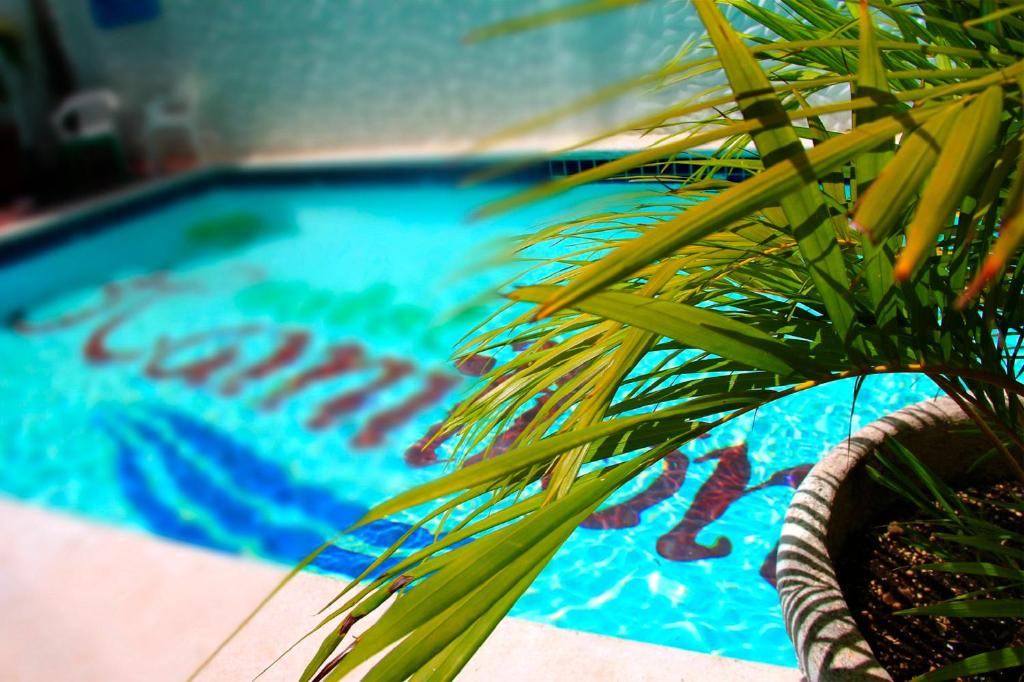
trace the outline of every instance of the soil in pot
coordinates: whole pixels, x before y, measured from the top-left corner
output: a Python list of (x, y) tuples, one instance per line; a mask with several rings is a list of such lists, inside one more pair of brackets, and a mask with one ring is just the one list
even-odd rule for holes
[[(846, 551), (837, 566), (841, 587), (859, 628), (878, 660), (896, 681), (905, 680), (972, 655), (1008, 646), (1024, 646), (1024, 617), (1017, 619), (922, 617), (894, 614), (898, 610), (931, 604), (983, 588), (984, 584), (973, 576), (917, 570), (913, 566), (941, 561), (939, 557), (912, 546), (908, 540), (916, 534), (929, 534), (928, 528), (919, 522), (924, 516), (906, 508), (901, 515), (897, 509), (889, 525), (870, 528), (859, 536), (851, 538)], [(1024, 499), (1024, 486), (1017, 481), (961, 490), (957, 495), (984, 519), (1024, 534), (1024, 513), (1002, 507), (998, 503)], [(1024, 679), (1024, 670), (1018, 668), (971, 679), (1004, 681)]]

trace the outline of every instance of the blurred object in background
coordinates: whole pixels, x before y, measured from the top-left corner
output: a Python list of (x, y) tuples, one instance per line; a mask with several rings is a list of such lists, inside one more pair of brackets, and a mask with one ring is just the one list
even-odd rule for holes
[[(203, 146), (198, 125), (197, 114), (199, 96), (195, 85), (187, 84), (178, 87), (174, 92), (151, 99), (144, 108), (143, 135), (146, 171), (150, 175), (159, 175), (169, 171), (184, 170), (204, 160)], [(182, 150), (183, 143), (188, 149)]]
[(23, 71), (25, 64), (22, 32), (12, 20), (0, 15), (0, 161), (0, 207), (23, 190), (25, 182), (23, 172), (25, 148), (27, 144), (29, 117), (23, 97)]
[(34, 201), (28, 197), (19, 197), (10, 203), (0, 207), (0, 231), (17, 221), (28, 216), (34, 207)]
[(118, 98), (111, 91), (104, 89), (97, 89), (77, 93), (65, 99), (51, 118), (54, 129), (61, 143), (66, 143), (88, 138), (117, 136), (116, 114), (120, 106)]
[(90, 10), (96, 26), (107, 29), (129, 25), (154, 19), (159, 16), (160, 8), (158, 0), (89, 0)]
[(0, 225), (8, 224), (26, 215), (34, 206), (47, 203), (68, 194), (55, 170), (57, 147), (55, 137), (50, 126), (50, 113), (57, 102), (75, 89), (70, 68), (62, 52), (44, 0), (0, 0)]
[(51, 121), (59, 143), (58, 162), (66, 182), (75, 193), (103, 189), (121, 182), (127, 177), (127, 170), (118, 122), (119, 100), (111, 91), (104, 89), (95, 89), (77, 93), (65, 99), (54, 113)]

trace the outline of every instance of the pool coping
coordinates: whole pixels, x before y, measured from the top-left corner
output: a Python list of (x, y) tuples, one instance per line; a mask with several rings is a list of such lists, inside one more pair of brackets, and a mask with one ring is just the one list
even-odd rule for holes
[[(550, 157), (527, 152), (478, 158), (458, 153), (432, 155), (368, 156), (331, 154), (244, 158), (210, 163), (169, 176), (139, 180), (100, 195), (73, 201), (4, 225), (0, 232), (0, 264), (21, 257), (26, 253), (51, 247), (63, 237), (74, 236), (172, 201), (184, 195), (232, 184), (248, 184), (294, 182), (313, 183), (366, 180), (375, 181), (428, 176), (458, 179), (472, 172), (505, 161), (517, 160), (524, 166), (506, 176), (507, 180), (544, 177), (543, 172)], [(613, 158), (625, 152), (591, 150), (563, 156), (584, 155), (588, 157)]]
[[(435, 179), (458, 183), (471, 179), (475, 172), (506, 167), (487, 182), (536, 182), (582, 171), (600, 162), (614, 159), (639, 149), (620, 147), (581, 149), (563, 153), (524, 150), (475, 155), (460, 151), (445, 153), (409, 153), (399, 156), (384, 154), (346, 154), (332, 153), (250, 157), (211, 163), (170, 176), (141, 180), (99, 196), (87, 198), (53, 208), (4, 225), (0, 231), (0, 265), (17, 260), (79, 237), (100, 231), (122, 220), (185, 196), (222, 187), (292, 184), (316, 185), (320, 184)], [(687, 167), (687, 159), (704, 158), (715, 150), (696, 148), (671, 163)], [(612, 177), (606, 182), (624, 182), (626, 178)], [(643, 181), (642, 176), (631, 176), (630, 182)]]
[[(20, 682), (55, 679), (70, 682), (93, 680), (182, 680), (286, 573), (285, 567), (223, 554), (89, 521), (0, 496), (0, 544), (6, 551), (0, 574), (0, 667)], [(598, 681), (729, 680), (733, 682), (794, 682), (801, 678), (797, 670), (554, 627), (507, 617), (458, 678), (463, 681), (584, 679)], [(298, 575), (201, 674), (199, 680), (250, 680), (314, 622), (316, 612), (340, 587), (336, 579), (304, 572)], [(311, 637), (260, 679), (265, 680), (295, 679), (320, 641)], [(372, 661), (350, 675), (354, 680), (367, 670)]]

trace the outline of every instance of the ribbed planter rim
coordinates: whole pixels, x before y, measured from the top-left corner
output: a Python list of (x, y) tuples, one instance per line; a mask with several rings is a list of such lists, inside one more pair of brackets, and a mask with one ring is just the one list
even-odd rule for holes
[(871, 423), (831, 450), (813, 467), (796, 492), (786, 515), (781, 535), (777, 563), (778, 590), (787, 631), (794, 644), (801, 670), (809, 682), (868, 680), (892, 680), (878, 662), (858, 629), (839, 586), (828, 547), (830, 526), (833, 522), (833, 506), (841, 485), (859, 463), (877, 449), (885, 439), (937, 428), (942, 431), (968, 418), (950, 398), (942, 397), (924, 401), (899, 410)]

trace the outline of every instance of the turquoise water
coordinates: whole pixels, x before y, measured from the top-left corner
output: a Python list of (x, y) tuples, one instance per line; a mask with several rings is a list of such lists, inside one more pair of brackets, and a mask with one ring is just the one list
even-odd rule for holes
[[(582, 202), (619, 201), (621, 184), (584, 188), (558, 202), (485, 223), (466, 223), (466, 213), (511, 188), (455, 190), (450, 184), (416, 183), (237, 188), (205, 192), (0, 269), (4, 328), (0, 331), (1, 491), (16, 498), (215, 549), (292, 563), (381, 499), (441, 474), (445, 466), (414, 449), (471, 383), (472, 366), (459, 371), (447, 361), (451, 346), (491, 305), (481, 297), (503, 274), (470, 269), (494, 251), (493, 240), (528, 229)], [(578, 531), (514, 608), (514, 615), (554, 625), (782, 665), (795, 665), (768, 568), (785, 509), (802, 471), (832, 444), (875, 417), (935, 393), (933, 386), (897, 376), (868, 378), (851, 414), (853, 383), (838, 383), (788, 399), (691, 444), (610, 501), (613, 506)], [(354, 576), (415, 517), (408, 514), (348, 536), (317, 562), (318, 570)], [(450, 454), (444, 442), (434, 454), (442, 460)], [(410, 546), (428, 541), (418, 533)]]

